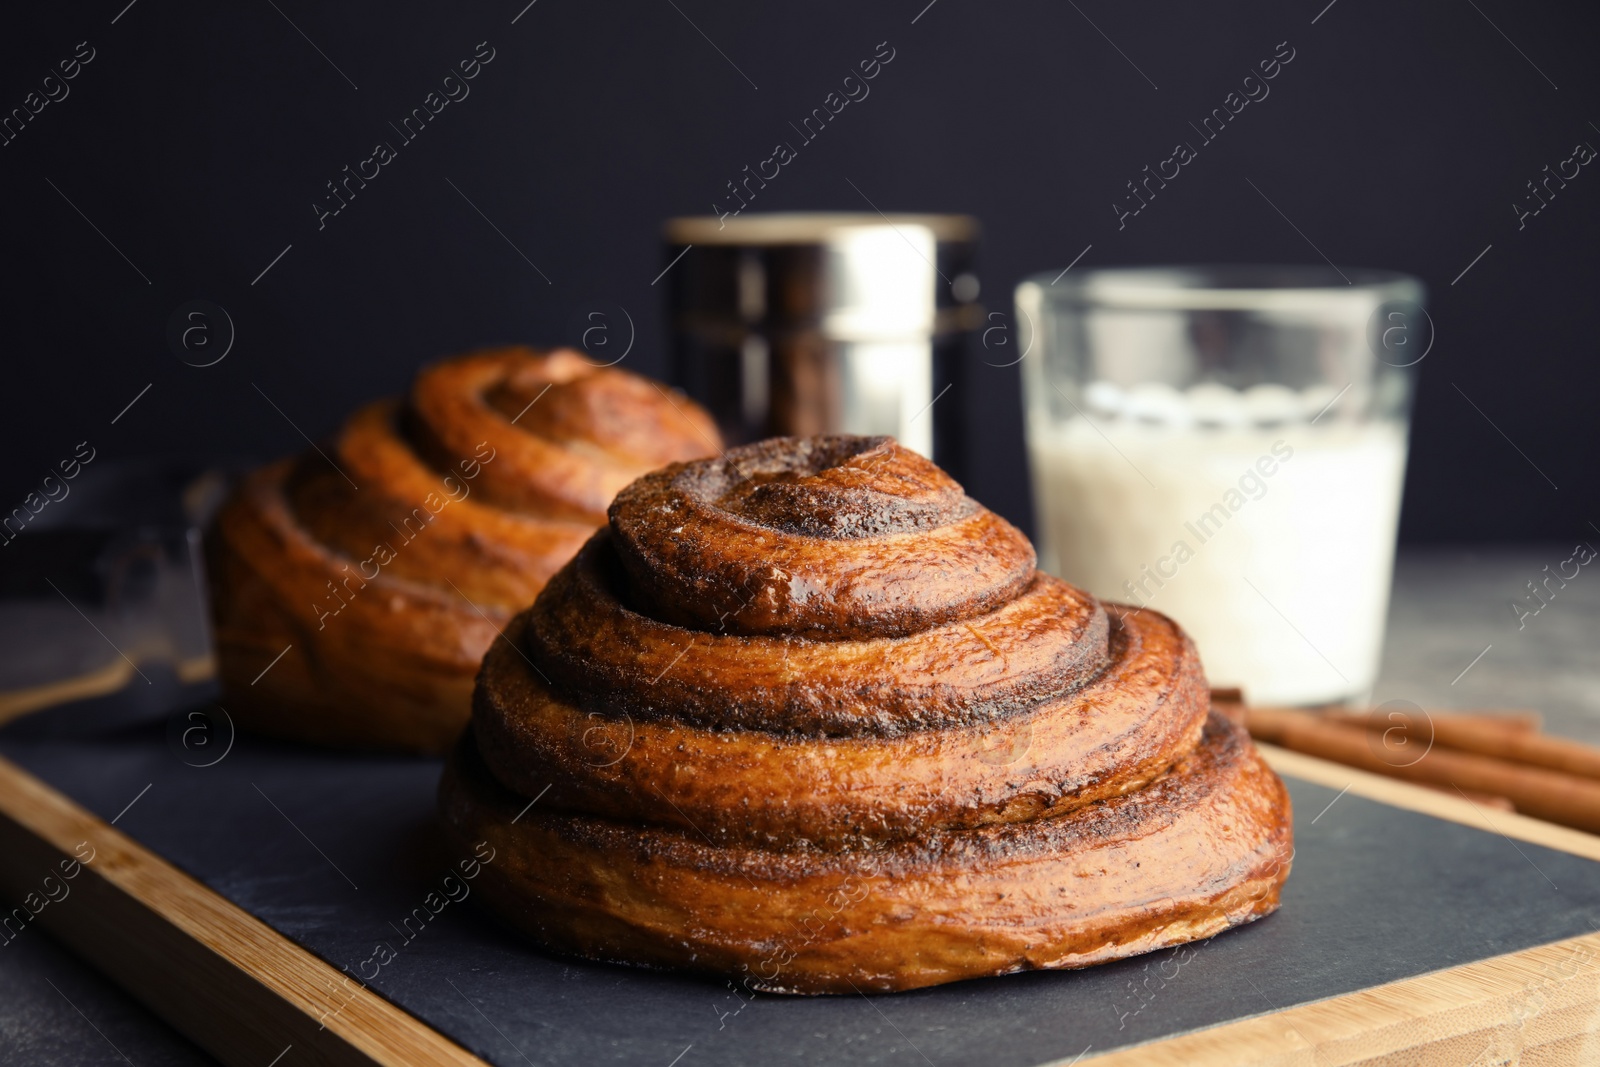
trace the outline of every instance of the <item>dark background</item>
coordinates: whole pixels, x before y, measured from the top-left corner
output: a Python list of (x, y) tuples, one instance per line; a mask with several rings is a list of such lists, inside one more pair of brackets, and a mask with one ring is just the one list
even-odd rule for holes
[[(0, 46), (0, 111), (9, 112), (85, 39), (96, 56), (0, 155), (4, 237), (0, 306), (8, 352), (0, 463), (0, 507), (8, 510), (86, 438), (102, 457), (148, 454), (262, 458), (306, 447), (296, 428), (324, 435), (359, 401), (401, 389), (420, 363), (483, 343), (575, 341), (574, 318), (597, 300), (628, 308), (640, 332), (625, 367), (662, 375), (660, 220), (702, 212), (884, 40), (896, 51), (864, 101), (850, 106), (752, 203), (752, 210), (871, 210), (971, 212), (983, 221), (982, 302), (1009, 313), (1013, 284), (1026, 273), (1059, 269), (1091, 243), (1081, 266), (1204, 261), (1323, 262), (1406, 270), (1426, 279), (1438, 341), (1421, 369), (1402, 532), (1408, 542), (1577, 539), (1597, 520), (1596, 217), (1600, 168), (1588, 167), (1520, 232), (1511, 204), (1582, 139), (1599, 147), (1595, 8), (1486, 0), (1191, 3), (901, 1), (760, 6), (717, 0), (399, 4), (250, 0), (224, 5), (115, 0), (8, 15)], [(985, 367), (976, 351), (960, 403), (973, 424), (968, 489), (1012, 519), (1029, 520), (1016, 368)], [(1120, 233), (1111, 203), (1284, 40), (1296, 51), (1261, 103), (1251, 105)], [(380, 140), (483, 40), (496, 54), (471, 86), (320, 232), (311, 204)], [(180, 363), (165, 341), (174, 309), (197, 297), (226, 307), (238, 334), (228, 358), (206, 369)], [(113, 426), (111, 420), (150, 382), (154, 386)]]

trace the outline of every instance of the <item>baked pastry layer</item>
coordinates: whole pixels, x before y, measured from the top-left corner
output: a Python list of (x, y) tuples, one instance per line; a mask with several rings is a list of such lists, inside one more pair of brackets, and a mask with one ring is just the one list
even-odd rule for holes
[(716, 846), (696, 831), (566, 812), (505, 788), (480, 757), (470, 733), (455, 752), (441, 784), (441, 805), (451, 832), (464, 842), (487, 840), (497, 853), (477, 887), (502, 918), (554, 950), (590, 959), (727, 976), (753, 990), (788, 993), (844, 993), (905, 990), (961, 979), (1034, 969), (1083, 967), (1207, 937), (1275, 910), (1292, 851), (1286, 791), (1239, 728), (1212, 713), (1198, 744), (1157, 781), (1140, 791), (1104, 800), (1067, 815), (956, 831), (930, 830), (902, 840), (826, 850), (794, 842), (784, 849)]
[(229, 712), (247, 728), (315, 743), (442, 752), (456, 739), (469, 716), (473, 679), (484, 652), (515, 610), (525, 607), (604, 519), (604, 509), (617, 491), (651, 467), (717, 450), (716, 430), (697, 405), (633, 374), (595, 367), (576, 353), (514, 347), (474, 353), (423, 369), (404, 398), (373, 403), (355, 412), (332, 439), (298, 457), (268, 465), (247, 476), (208, 530), (206, 547), (220, 672)]
[[(544, 612), (560, 610), (566, 586), (553, 584), (535, 609), (515, 621), (487, 655), (474, 707), (477, 738), (487, 764), (504, 784), (531, 796), (548, 787), (552, 806), (700, 831), (714, 841), (780, 844), (797, 839), (819, 843), (912, 836), (924, 830), (1032, 820), (1138, 788), (1160, 775), (1196, 744), (1209, 706), (1193, 644), (1167, 619), (1152, 612), (1108, 622), (1102, 609), (1086, 629), (1101, 636), (1098, 662), (1032, 687), (1004, 675), (984, 692), (978, 661), (993, 659), (998, 673), (1009, 650), (1037, 675), (1055, 672), (1049, 639), (1028, 640), (1028, 628), (979, 619), (998, 635), (993, 652), (958, 624), (911, 638), (882, 638), (850, 643), (785, 642), (676, 632), (679, 661), (671, 665), (671, 640), (652, 656), (621, 639), (604, 610), (592, 612), (589, 640), (558, 645), (536, 630)], [(941, 647), (955, 646), (956, 664), (930, 671), (925, 660)], [(607, 545), (601, 532), (565, 574), (580, 570)], [(803, 725), (808, 710), (842, 706), (861, 713), (817, 714), (814, 728)], [(964, 687), (948, 677), (962, 663), (971, 666)], [(1051, 592), (1070, 587), (1041, 574), (1038, 585)], [(719, 697), (727, 702), (720, 717), (704, 706)], [(800, 662), (783, 663), (786, 643)], [(561, 685), (576, 674), (582, 686)]]

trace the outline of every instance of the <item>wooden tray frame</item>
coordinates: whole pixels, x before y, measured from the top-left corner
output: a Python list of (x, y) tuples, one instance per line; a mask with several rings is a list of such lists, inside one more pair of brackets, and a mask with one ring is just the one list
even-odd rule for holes
[[(95, 858), (82, 866), (62, 904), (43, 906), (34, 922), (227, 1065), (259, 1067), (297, 1048), (296, 1062), (341, 1067), (488, 1067), (475, 1056), (415, 1017), (373, 993), (10, 762), (0, 759), (0, 893), (21, 901), (87, 841)], [(1600, 1063), (1600, 931), (1283, 1010), (1263, 1000), (1263, 1015), (1099, 1056), (1083, 1057), (1100, 1067), (1204, 1067), (1245, 1064), (1297, 1067), (1407, 1064)], [(1600, 837), (1505, 812), (1488, 813), (1466, 800), (1262, 744), (1263, 752), (1277, 772), (1413, 811), (1600, 861)]]

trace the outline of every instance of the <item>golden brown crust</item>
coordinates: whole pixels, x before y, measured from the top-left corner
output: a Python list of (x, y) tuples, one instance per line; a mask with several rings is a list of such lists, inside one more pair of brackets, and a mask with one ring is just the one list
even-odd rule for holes
[(473, 676), (486, 648), (514, 611), (526, 605), (599, 524), (611, 493), (644, 470), (715, 449), (715, 429), (697, 406), (625, 371), (594, 368), (575, 353), (506, 348), (460, 357), (422, 370), (404, 401), (384, 400), (359, 409), (321, 450), (270, 465), (246, 477), (206, 535), (220, 671), (230, 711), (251, 729), (318, 743), (443, 752), (468, 720)]
[(1099, 802), (1069, 816), (953, 832), (932, 830), (899, 843), (827, 851), (796, 846), (786, 851), (713, 847), (693, 831), (623, 823), (533, 805), (498, 783), (465, 737), (441, 783), (441, 805), (451, 833), (464, 842), (487, 840), (496, 853), (478, 887), (501, 917), (556, 951), (593, 959), (719, 974), (765, 992), (842, 993), (904, 990), (961, 979), (1033, 969), (1082, 967), (1202, 938), (1273, 912), (1292, 854), (1286, 791), (1238, 728), (1213, 714), (1200, 744), (1170, 773), (1140, 792)]
[(703, 456), (721, 449), (713, 424), (700, 408), (680, 395), (676, 398), (649, 380), (616, 368), (598, 368), (573, 350), (558, 350), (542, 354), (518, 347), (488, 351), (439, 363), (420, 371), (410, 393), (408, 428), (418, 450), (436, 468), (449, 470), (459, 457), (472, 455), (485, 441), (500, 457), (484, 467), (479, 488), (485, 499), (505, 508), (597, 526), (615, 494), (643, 473), (671, 462)]
[(609, 512), (617, 551), (642, 610), (664, 621), (719, 633), (798, 634), (825, 639), (903, 635), (1000, 606), (1029, 586), (1036, 556), (1022, 532), (970, 499), (939, 467), (888, 438), (839, 437), (777, 438), (731, 451), (719, 459), (676, 465), (643, 477), (619, 493)]
[[(880, 716), (861, 715), (828, 737), (795, 729), (810, 708), (863, 700), (869, 704), (894, 687), (904, 718), (915, 721), (916, 700), (941, 701), (949, 684), (895, 645), (939, 643), (912, 638), (843, 643), (803, 642), (806, 687), (798, 693), (764, 683), (785, 667), (776, 655), (749, 647), (755, 639), (692, 635), (702, 652), (686, 671), (682, 660), (652, 684), (648, 672), (666, 654), (629, 663), (629, 650), (591, 639), (581, 650), (615, 659), (597, 699), (565, 701), (528, 668), (529, 659), (553, 679), (566, 677), (546, 646), (527, 641), (528, 615), (520, 616), (488, 653), (476, 698), (477, 737), (486, 760), (503, 783), (530, 796), (549, 785), (548, 801), (565, 809), (698, 830), (719, 842), (779, 843), (799, 839), (820, 843), (914, 835), (924, 830), (1020, 821), (1063, 813), (1090, 801), (1135, 789), (1162, 774), (1195, 744), (1207, 711), (1207, 695), (1192, 644), (1164, 617), (1148, 612), (1118, 623), (1103, 665), (1057, 684), (1053, 695), (975, 703), (939, 720), (942, 728), (886, 729)], [(650, 699), (670, 675), (686, 681), (681, 694), (724, 698), (722, 721), (696, 722), (673, 707), (673, 695)], [(942, 637), (969, 661), (992, 655), (955, 623)], [(766, 726), (749, 713), (792, 694), (799, 696)], [(1017, 650), (1043, 652), (1028, 662), (1047, 666), (1053, 643), (1038, 640)], [(1022, 633), (979, 617), (978, 625), (997, 634)]]
[(869, 729), (886, 734), (997, 717), (1082, 685), (1107, 666), (1110, 623), (1106, 612), (1087, 594), (1040, 572), (1020, 595), (992, 610), (899, 637), (867, 635), (855, 640), (819, 641), (793, 635), (740, 636), (681, 628), (631, 609), (621, 599), (628, 586), (615, 559), (612, 534), (602, 529), (553, 581), (528, 618), (527, 643), (553, 684), (576, 694), (604, 694), (602, 710), (639, 716), (683, 718), (699, 724), (846, 736)]
[[(487, 899), (516, 925), (563, 953), (733, 975), (760, 989), (801, 993), (904, 988), (1034, 967), (1077, 967), (1204, 936), (1274, 910), (1288, 864), (1288, 796), (1241, 731), (1214, 713), (1193, 643), (1164, 615), (1111, 606), (1034, 569), (1031, 545), (925, 460), (885, 439), (772, 440), (645, 476), (616, 497), (609, 528), (596, 533), (487, 653), (474, 697), (474, 724), (441, 788), (448, 823), (468, 840), (488, 837), (510, 859), (497, 867)], [(826, 929), (808, 929), (802, 917), (821, 914)]]

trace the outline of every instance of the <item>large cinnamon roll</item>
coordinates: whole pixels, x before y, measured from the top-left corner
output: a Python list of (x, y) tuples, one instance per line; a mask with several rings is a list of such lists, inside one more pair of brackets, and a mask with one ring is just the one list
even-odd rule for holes
[(478, 352), (421, 370), (405, 398), (378, 401), (354, 413), (331, 442), (251, 473), (221, 511), (206, 540), (224, 705), (242, 725), (259, 731), (326, 744), (445, 751), (468, 720), (473, 679), (485, 651), (514, 612), (525, 606), (603, 521), (613, 495), (641, 474), (668, 462), (714, 453), (719, 447), (712, 421), (692, 402), (622, 369), (599, 369), (575, 352), (514, 347)]
[(441, 804), (452, 833), (498, 850), (479, 887), (498, 913), (551, 949), (584, 957), (721, 974), (761, 991), (809, 993), (898, 990), (1025, 969), (1080, 967), (1201, 938), (1274, 911), (1292, 852), (1288, 794), (1241, 730), (1213, 711), (1195, 647), (1173, 622), (1154, 612), (1116, 609), (1037, 569), (1030, 542), (929, 462), (886, 438), (777, 439), (646, 475), (618, 494), (608, 521), (488, 651), (475, 695), (473, 719), (441, 782)]

